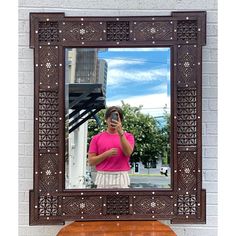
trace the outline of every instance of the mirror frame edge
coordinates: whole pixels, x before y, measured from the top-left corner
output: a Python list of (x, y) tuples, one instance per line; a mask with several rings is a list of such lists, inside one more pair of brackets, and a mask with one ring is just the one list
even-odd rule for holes
[[(172, 12), (170, 16), (94, 17), (65, 17), (64, 13), (30, 13), (30, 48), (34, 49), (34, 169), (33, 190), (30, 190), (30, 225), (64, 224), (65, 221), (72, 220), (88, 221), (95, 220), (150, 220), (169, 219), (173, 223), (206, 223), (206, 192), (202, 187), (202, 90), (202, 46), (206, 45), (206, 11), (192, 11), (190, 12)], [(171, 57), (171, 81), (171, 97), (174, 101), (174, 105), (171, 109), (171, 124), (173, 144), (171, 148), (173, 161), (172, 176), (172, 190), (149, 190), (145, 189), (137, 190), (65, 190), (64, 165), (64, 69), (64, 47), (82, 47), (123, 47), (134, 46), (139, 47), (168, 46), (174, 48)], [(116, 33), (111, 39), (107, 40), (107, 21), (112, 29), (116, 29)], [(163, 33), (157, 33), (156, 29), (162, 29)], [(85, 39), (83, 35), (81, 29), (85, 29)], [(117, 37), (123, 40), (117, 41)], [(144, 33), (139, 32), (142, 28)]]

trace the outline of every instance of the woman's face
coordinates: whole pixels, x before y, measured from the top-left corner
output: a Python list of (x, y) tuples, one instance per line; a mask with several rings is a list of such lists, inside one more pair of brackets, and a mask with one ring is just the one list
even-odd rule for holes
[[(112, 122), (112, 118), (114, 117), (111, 112), (111, 115), (107, 118), (106, 123), (107, 121), (107, 125), (109, 129), (115, 130), (115, 126), (114, 128), (115, 123)], [(119, 115), (119, 113), (118, 112), (114, 112), (117, 114), (118, 122), (121, 122)]]

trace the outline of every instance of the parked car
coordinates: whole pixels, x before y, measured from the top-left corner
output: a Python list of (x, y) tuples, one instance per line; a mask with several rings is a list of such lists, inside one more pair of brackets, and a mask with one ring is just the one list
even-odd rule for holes
[(162, 166), (160, 170), (160, 173), (163, 175), (168, 176), (168, 175), (170, 171), (170, 167), (168, 166)]

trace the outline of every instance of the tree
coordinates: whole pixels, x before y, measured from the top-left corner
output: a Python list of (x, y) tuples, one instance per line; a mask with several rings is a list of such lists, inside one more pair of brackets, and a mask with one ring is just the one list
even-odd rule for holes
[[(163, 127), (158, 123), (154, 117), (147, 114), (143, 114), (141, 111), (142, 106), (136, 107), (132, 107), (128, 104), (122, 103), (122, 109), (124, 114), (123, 129), (128, 132), (130, 132), (134, 135), (135, 139), (135, 148), (133, 153), (131, 157), (131, 163), (137, 162), (141, 161), (146, 167), (147, 163), (154, 162), (166, 155), (167, 149), (167, 143), (169, 143), (168, 132), (168, 127)], [(105, 110), (101, 110), (97, 115), (98, 115), (100, 122), (99, 127), (95, 120), (89, 120), (88, 131), (88, 141), (90, 142), (92, 136), (106, 129), (105, 120), (104, 121)]]
[(162, 125), (160, 125), (161, 129), (161, 133), (162, 145), (161, 144), (162, 152), (162, 164), (167, 165), (171, 164), (170, 163), (170, 129), (171, 127), (170, 114), (165, 111), (167, 110), (164, 110), (163, 120), (164, 118), (164, 120)]

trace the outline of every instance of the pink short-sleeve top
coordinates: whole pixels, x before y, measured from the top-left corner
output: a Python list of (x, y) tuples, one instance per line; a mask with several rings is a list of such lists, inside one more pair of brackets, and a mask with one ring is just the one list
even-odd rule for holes
[[(130, 157), (125, 155), (122, 151), (120, 140), (120, 138), (118, 134), (111, 134), (106, 131), (103, 132), (98, 134), (93, 137), (90, 143), (89, 148), (89, 153), (94, 153), (97, 155), (99, 155), (108, 150), (112, 148), (116, 148), (118, 149), (118, 153), (116, 156), (112, 156), (107, 158), (100, 163), (96, 165), (96, 170), (99, 171), (126, 171), (130, 170), (130, 168), (129, 161)], [(131, 133), (125, 132), (123, 133), (130, 144), (132, 148), (134, 148), (134, 144), (135, 142), (134, 137)]]

